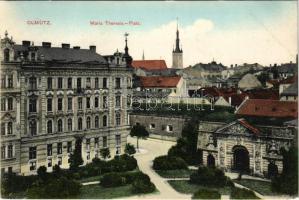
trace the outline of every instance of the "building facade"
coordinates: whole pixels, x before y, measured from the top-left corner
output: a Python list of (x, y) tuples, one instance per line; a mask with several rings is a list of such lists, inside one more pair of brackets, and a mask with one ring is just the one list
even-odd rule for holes
[(2, 173), (10, 171), (25, 175), (34, 174), (39, 166), (46, 166), (49, 172), (56, 163), (63, 168), (69, 168), (69, 157), (74, 149), (76, 140), (81, 139), (82, 155), (85, 164), (89, 162), (95, 157), (100, 157), (99, 152), (100, 148), (109, 148), (112, 156), (123, 152), (129, 130), (127, 107), (127, 96), (131, 94), (132, 80), (132, 71), (129, 66), (131, 59), (126, 45), (125, 54), (122, 58), (122, 62), (115, 62), (111, 57), (109, 62), (103, 57), (96, 53), (96, 47), (91, 45), (89, 49), (81, 49), (77, 47), (70, 48), (70, 44), (64, 44), (60, 47), (51, 47), (51, 43), (43, 42), (42, 46), (35, 46), (28, 41), (24, 41), (21, 45), (15, 44), (7, 35), (1, 40), (1, 161)]

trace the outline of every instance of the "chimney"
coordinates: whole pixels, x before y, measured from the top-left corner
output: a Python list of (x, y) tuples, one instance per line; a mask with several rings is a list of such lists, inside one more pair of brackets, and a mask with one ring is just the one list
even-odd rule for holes
[(277, 67), (277, 64), (275, 62), (274, 67)]
[(80, 46), (74, 46), (73, 49), (77, 49), (76, 50), (80, 49)]
[(231, 64), (230, 68), (232, 69), (233, 68), (233, 64)]
[(29, 47), (30, 45), (30, 41), (24, 41), (26, 40), (22, 41), (22, 45), (26, 47)]
[(96, 50), (96, 46), (94, 45), (90, 45), (92, 46), (89, 46), (90, 51), (94, 52), (95, 54)]
[(69, 49), (70, 48), (70, 44), (62, 43), (62, 45), (61, 45), (63, 49)]
[(51, 48), (51, 42), (42, 42), (42, 47), (49, 48)]
[(237, 64), (235, 64), (235, 67), (237, 67)]

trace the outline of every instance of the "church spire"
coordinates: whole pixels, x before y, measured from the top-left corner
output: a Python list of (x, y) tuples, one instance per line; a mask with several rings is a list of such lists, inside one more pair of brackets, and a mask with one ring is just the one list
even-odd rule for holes
[(125, 47), (124, 51), (125, 49), (125, 54), (128, 55), (129, 55), (128, 52), (127, 39), (128, 35), (130, 34), (126, 33), (124, 34), (125, 38)]
[(179, 36), (178, 21), (178, 17), (177, 19), (177, 25), (176, 38), (176, 42), (174, 52), (180, 53), (181, 51), (182, 53), (182, 49), (180, 49), (180, 41)]

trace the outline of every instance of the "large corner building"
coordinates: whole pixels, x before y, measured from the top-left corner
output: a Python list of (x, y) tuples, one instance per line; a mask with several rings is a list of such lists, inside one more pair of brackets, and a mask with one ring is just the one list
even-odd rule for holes
[(6, 32), (5, 37), (1, 39), (1, 50), (0, 54), (1, 66), (1, 172), (14, 172), (25, 175), (34, 174), (39, 166), (46, 166), (49, 172), (56, 163), (63, 168), (69, 168), (69, 157), (75, 146), (75, 142), (79, 139), (81, 141), (82, 155), (85, 164), (89, 162), (95, 157), (99, 157), (100, 148), (109, 148), (112, 156), (123, 152), (129, 130), (127, 107), (127, 97), (131, 94), (132, 78), (131, 66), (132, 59), (129, 55), (126, 41), (125, 53), (116, 53), (111, 56), (102, 56), (96, 53), (96, 47), (91, 45), (89, 49), (82, 49), (78, 46), (71, 48), (69, 44), (64, 44), (60, 47), (52, 47), (50, 42), (43, 42), (41, 46), (36, 46), (29, 41), (24, 41), (18, 46)]

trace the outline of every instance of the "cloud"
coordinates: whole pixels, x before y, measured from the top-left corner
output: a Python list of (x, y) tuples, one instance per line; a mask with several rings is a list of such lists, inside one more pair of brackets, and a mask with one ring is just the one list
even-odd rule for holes
[[(251, 63), (257, 62), (264, 65), (272, 63), (280, 63), (294, 61), (297, 50), (297, 17), (296, 13), (291, 13), (270, 24), (265, 24), (256, 18), (256, 25), (238, 24), (233, 28), (225, 29), (217, 27), (212, 20), (199, 18), (189, 25), (185, 26), (179, 26), (181, 42), (183, 49), (184, 67), (201, 62), (205, 63), (209, 62), (213, 59), (226, 65), (234, 64)], [(25, 24), (26, 19), (20, 19), (12, 6), (6, 2), (0, 2), (2, 8), (0, 18), (1, 23), (0, 28), (0, 35), (3, 36), (4, 31), (8, 30), (18, 44), (23, 40), (29, 40), (34, 41), (36, 45), (41, 44), (42, 41), (51, 41), (54, 46), (58, 46), (62, 43), (69, 43), (73, 46), (79, 45), (83, 48), (88, 48), (89, 45), (97, 45), (97, 51), (101, 54), (112, 54), (117, 48), (123, 52), (124, 44), (123, 30), (110, 26), (90, 26), (87, 21), (84, 25), (73, 26), (75, 23), (61, 27), (57, 27), (54, 22), (52, 26), (29, 26)], [(165, 59), (169, 67), (171, 67), (172, 61), (172, 50), (175, 43), (176, 31), (176, 21), (174, 20), (149, 30), (145, 30), (141, 27), (126, 27), (129, 33), (129, 50), (134, 59), (141, 59), (143, 50), (144, 50), (146, 59)]]

